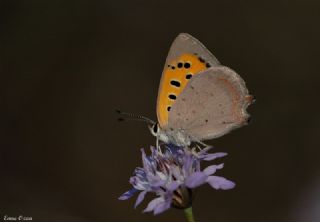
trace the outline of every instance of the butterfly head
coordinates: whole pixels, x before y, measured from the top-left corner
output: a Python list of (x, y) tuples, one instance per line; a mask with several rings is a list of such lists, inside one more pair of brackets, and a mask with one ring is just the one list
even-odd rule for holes
[(176, 144), (173, 135), (171, 135), (169, 131), (161, 128), (159, 123), (155, 123), (153, 124), (148, 124), (148, 127), (152, 135), (156, 137), (158, 140), (168, 144), (169, 143), (171, 143)]
[(154, 135), (156, 137), (159, 135), (161, 130), (158, 123), (156, 122), (152, 124), (148, 124), (148, 127), (152, 135)]
[(167, 132), (160, 127), (159, 123), (155, 122), (157, 123), (152, 124), (148, 124), (148, 127), (152, 135), (156, 137), (157, 139), (166, 143), (169, 143), (170, 141), (169, 134), (168, 136)]

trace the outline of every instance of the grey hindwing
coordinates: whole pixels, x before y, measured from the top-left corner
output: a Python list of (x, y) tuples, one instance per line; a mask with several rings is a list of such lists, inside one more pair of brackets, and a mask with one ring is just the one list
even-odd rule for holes
[(242, 126), (246, 124), (249, 117), (246, 108), (252, 103), (252, 96), (249, 95), (245, 83), (239, 75), (228, 67), (222, 66), (215, 66), (217, 67), (212, 67), (195, 76), (190, 81), (186, 87), (179, 96), (173, 105), (169, 114), (168, 128), (181, 129), (193, 138), (200, 140), (205, 140), (215, 138), (223, 135), (234, 129)]

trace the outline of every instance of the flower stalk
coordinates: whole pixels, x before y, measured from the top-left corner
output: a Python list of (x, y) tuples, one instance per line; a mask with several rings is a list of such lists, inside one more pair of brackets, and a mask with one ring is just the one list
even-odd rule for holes
[(188, 222), (195, 222), (195, 220), (193, 214), (192, 207), (188, 207), (190, 208), (186, 208), (184, 211), (186, 217)]

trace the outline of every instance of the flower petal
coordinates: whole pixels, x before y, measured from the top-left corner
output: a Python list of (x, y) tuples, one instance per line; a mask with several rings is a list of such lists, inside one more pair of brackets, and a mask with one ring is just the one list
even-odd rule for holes
[(173, 175), (175, 179), (178, 180), (182, 180), (183, 178), (183, 176), (181, 172), (181, 168), (180, 168), (177, 166), (172, 166), (171, 169), (172, 177)]
[(149, 183), (152, 188), (157, 188), (161, 186), (164, 186), (165, 182), (165, 180), (161, 180), (159, 177), (155, 177), (153, 178), (149, 178)]
[(154, 211), (154, 215), (157, 215), (164, 212), (165, 211), (170, 208), (171, 204), (171, 200), (166, 200), (166, 201), (159, 203), (156, 207), (155, 205)]
[(209, 176), (207, 180), (207, 181), (213, 188), (218, 189), (226, 190), (231, 189), (235, 187), (235, 183), (222, 177), (218, 176)]
[(144, 191), (140, 192), (140, 193), (137, 198), (135, 204), (134, 208), (136, 208), (144, 199), (147, 192), (148, 191)]
[(169, 152), (174, 154), (178, 151), (182, 149), (183, 149), (183, 147), (177, 146), (171, 143), (170, 144), (166, 144), (166, 147)]
[(190, 188), (194, 188), (199, 186), (205, 183), (208, 177), (205, 173), (201, 172), (195, 172), (189, 176), (186, 180), (185, 182), (186, 186)]
[(215, 173), (217, 169), (222, 169), (224, 165), (225, 164), (220, 164), (218, 165), (213, 165), (209, 166), (203, 170), (204, 173), (209, 176)]
[(214, 159), (223, 157), (227, 155), (227, 153), (220, 152), (218, 153), (209, 154), (203, 155), (201, 157), (202, 159), (208, 161), (214, 160)]
[(144, 170), (148, 172), (149, 168), (150, 170), (149, 161), (144, 150), (145, 149), (141, 149), (142, 157), (142, 161)]
[(159, 198), (154, 199), (151, 201), (149, 203), (146, 209), (145, 208), (143, 212), (148, 212), (153, 211), (156, 206), (162, 202), (164, 202), (164, 199), (161, 197), (157, 197)]
[(160, 171), (157, 171), (156, 174), (156, 176), (160, 178), (162, 180), (166, 180), (167, 176), (166, 174)]
[(175, 181), (170, 184), (169, 185), (167, 188), (169, 192), (170, 190), (171, 192), (177, 189), (180, 185), (177, 181)]
[(121, 200), (126, 200), (132, 197), (138, 190), (134, 188), (131, 189), (123, 194), (117, 199)]

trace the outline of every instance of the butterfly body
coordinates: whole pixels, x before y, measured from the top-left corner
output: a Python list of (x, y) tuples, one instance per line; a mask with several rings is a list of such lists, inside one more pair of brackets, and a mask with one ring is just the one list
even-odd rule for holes
[(163, 142), (167, 144), (173, 144), (179, 146), (189, 146), (191, 143), (193, 141), (191, 136), (186, 133), (183, 129), (172, 129), (174, 128), (167, 129), (163, 129), (159, 127), (159, 123), (154, 123), (157, 124), (149, 127), (151, 132), (157, 139), (158, 140)]

